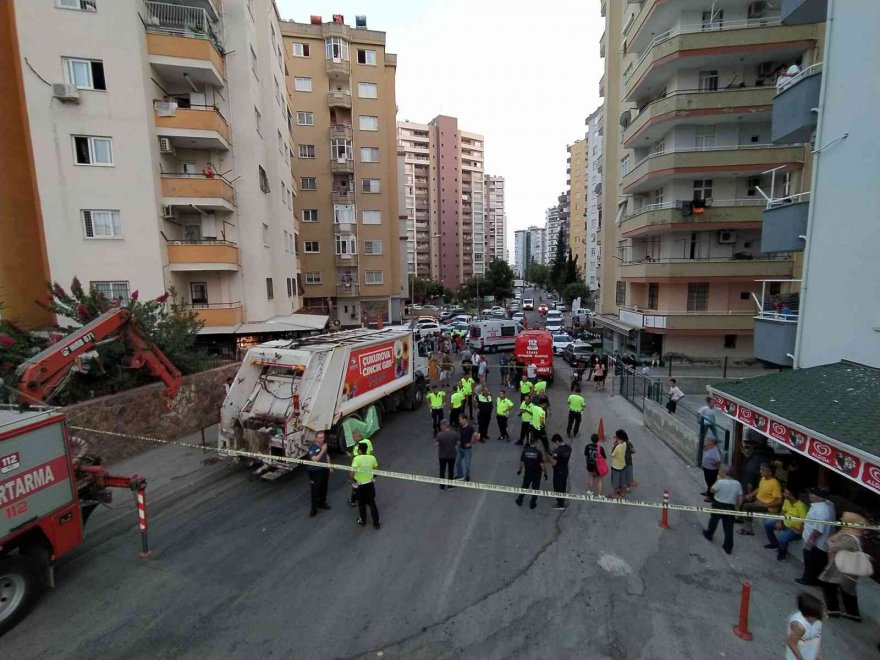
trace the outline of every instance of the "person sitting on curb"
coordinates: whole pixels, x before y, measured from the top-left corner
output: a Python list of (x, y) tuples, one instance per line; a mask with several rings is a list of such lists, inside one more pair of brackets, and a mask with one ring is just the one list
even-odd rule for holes
[[(769, 464), (765, 463), (760, 466), (761, 478), (756, 489), (748, 493), (745, 497), (745, 503), (741, 506), (741, 511), (765, 513), (777, 513), (783, 500), (781, 486), (774, 476)], [(744, 527), (738, 532), (742, 535), (754, 535), (752, 517), (746, 517)]]
[[(764, 526), (768, 541), (764, 548), (777, 550), (777, 560), (781, 561), (786, 559), (788, 546), (792, 542), (801, 538), (804, 524), (802, 521), (790, 520), (764, 520)], [(806, 518), (808, 511), (806, 504), (798, 498), (798, 493), (794, 488), (788, 487), (783, 490), (782, 514), (787, 517)]]

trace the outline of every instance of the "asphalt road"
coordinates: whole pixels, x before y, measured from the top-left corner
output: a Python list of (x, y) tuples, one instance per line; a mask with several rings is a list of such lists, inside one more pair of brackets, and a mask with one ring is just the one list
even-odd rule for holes
[[(330, 510), (309, 519), (308, 482), (302, 471), (270, 484), (221, 462), (206, 467), (198, 485), (182, 486), (151, 513), (152, 558), (137, 557), (137, 536), (129, 520), (106, 526), (58, 564), (57, 588), (44, 596), (29, 617), (0, 641), (4, 657), (17, 659), (104, 658), (637, 658), (781, 657), (782, 622), (793, 606), (793, 596), (758, 591), (752, 607), (757, 641), (748, 644), (732, 635), (744, 569), (699, 537), (700, 518), (688, 515), (673, 520), (673, 530), (660, 530), (655, 510), (575, 503), (564, 512), (552, 511), (552, 499), (542, 498), (536, 511), (517, 507), (509, 495), (382, 480), (377, 486), (383, 529), (356, 527), (354, 511), (347, 504), (349, 489), (342, 472), (331, 475)], [(589, 395), (585, 431), (593, 430), (601, 414), (609, 434), (619, 425), (628, 428), (637, 447), (638, 498), (657, 499), (668, 485), (696, 496), (698, 481), (671, 452), (641, 429), (634, 409), (617, 397)], [(427, 409), (392, 415), (374, 441), (380, 467), (435, 475), (436, 461)], [(473, 480), (517, 485), (518, 448), (494, 439), (474, 449)], [(550, 432), (562, 430), (567, 376), (551, 386)], [(583, 440), (574, 440), (572, 489), (584, 490)], [(781, 570), (774, 561), (766, 570), (768, 581)]]

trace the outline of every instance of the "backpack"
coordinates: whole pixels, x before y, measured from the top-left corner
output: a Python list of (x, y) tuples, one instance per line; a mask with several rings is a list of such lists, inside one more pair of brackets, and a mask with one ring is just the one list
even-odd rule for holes
[(596, 470), (599, 476), (603, 477), (608, 474), (609, 468), (606, 459), (601, 453), (597, 453)]

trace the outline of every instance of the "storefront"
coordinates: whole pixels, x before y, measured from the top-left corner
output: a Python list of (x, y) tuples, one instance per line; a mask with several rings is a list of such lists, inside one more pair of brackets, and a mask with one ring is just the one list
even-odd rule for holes
[(327, 328), (329, 317), (324, 315), (302, 314), (275, 317), (264, 322), (250, 323), (243, 323), (236, 326), (206, 326), (198, 332), (198, 345), (207, 349), (210, 353), (238, 360), (251, 347), (267, 341), (282, 339), (294, 339), (324, 332)]

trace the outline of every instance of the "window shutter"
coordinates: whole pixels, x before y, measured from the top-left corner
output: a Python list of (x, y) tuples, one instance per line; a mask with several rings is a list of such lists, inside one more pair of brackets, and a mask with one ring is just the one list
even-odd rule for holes
[(94, 232), (94, 228), (91, 211), (85, 210), (83, 213), (83, 219), (85, 230), (86, 237), (91, 238), (95, 236)]

